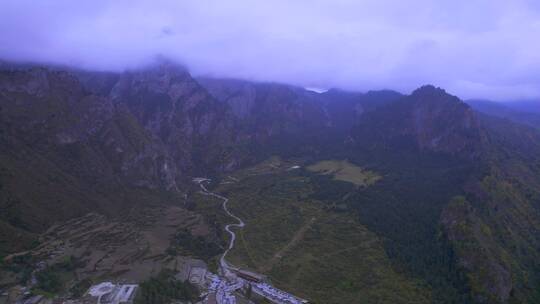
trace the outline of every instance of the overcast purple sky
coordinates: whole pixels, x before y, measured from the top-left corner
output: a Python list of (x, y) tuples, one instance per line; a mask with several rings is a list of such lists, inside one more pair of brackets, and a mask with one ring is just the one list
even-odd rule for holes
[(67, 64), (90, 69), (120, 70), (146, 64), (160, 54), (183, 63), (195, 74), (232, 77), (291, 83), (304, 86), (322, 88), (335, 87), (358, 90), (389, 88), (407, 93), (425, 83), (438, 85), (463, 98), (488, 98), (500, 100), (540, 97), (540, 1), (536, 0), (288, 0), (214, 0), (113, 1), (37, 0), (1, 0), (0, 5), (0, 59), (40, 61)]

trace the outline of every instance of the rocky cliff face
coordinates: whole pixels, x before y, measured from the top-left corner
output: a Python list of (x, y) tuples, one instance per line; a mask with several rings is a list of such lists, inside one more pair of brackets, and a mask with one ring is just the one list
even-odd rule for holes
[(130, 184), (172, 188), (176, 187), (175, 182), (162, 172), (169, 162), (167, 152), (158, 142), (152, 140), (151, 136), (136, 124), (136, 119), (124, 105), (115, 103), (109, 98), (94, 95), (84, 90), (76, 78), (66, 72), (54, 72), (42, 69), (36, 69), (29, 72), (19, 71), (2, 73), (1, 87), (2, 124), (7, 140), (11, 139), (21, 141), (56, 163), (60, 167), (87, 179), (121, 179)]
[(116, 213), (138, 200), (129, 198), (135, 193), (128, 188), (140, 188), (154, 191), (177, 190), (176, 176), (167, 168), (175, 166), (165, 146), (139, 125), (136, 118), (125, 105), (115, 103), (109, 98), (91, 94), (82, 87), (77, 79), (69, 73), (39, 69), (0, 72), (0, 189), (0, 208), (3, 212), (0, 221), (12, 228), (32, 232), (40, 231), (54, 221), (80, 215), (91, 210), (111, 214)]
[(271, 83), (253, 83), (245, 81), (222, 79), (205, 79), (198, 80), (215, 98), (228, 105), (231, 111), (242, 127), (242, 132), (253, 136), (260, 144), (273, 137), (302, 136), (310, 136), (309, 132), (320, 132), (330, 125), (330, 119), (319, 99), (318, 94), (293, 86)]
[(169, 64), (147, 71), (128, 72), (121, 75), (118, 81), (109, 94), (110, 98), (114, 104), (125, 105), (145, 130), (164, 145), (172, 158), (172, 162), (167, 164), (168, 175), (179, 178), (191, 175), (198, 171), (214, 171), (215, 167), (220, 167), (220, 160), (227, 162), (229, 157), (226, 150), (234, 141), (232, 135), (234, 121), (230, 119), (227, 108), (213, 98), (190, 76), (188, 72), (178, 67)]
[(479, 156), (479, 146), (481, 139), (481, 133), (477, 119), (471, 108), (456, 97), (448, 94), (442, 89), (429, 86), (425, 86), (413, 92), (409, 98), (412, 103), (412, 111), (409, 118), (412, 129), (408, 130), (413, 133), (420, 148), (432, 150), (432, 151), (466, 155), (472, 158)]

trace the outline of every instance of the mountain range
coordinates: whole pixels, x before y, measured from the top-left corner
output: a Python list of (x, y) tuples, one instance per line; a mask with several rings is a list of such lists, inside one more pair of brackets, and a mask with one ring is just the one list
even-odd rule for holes
[(484, 101), (464, 101), (428, 84), (407, 95), (392, 91), (351, 92), (334, 89), (320, 93), (285, 84), (253, 82), (233, 79), (195, 78), (184, 68), (171, 63), (164, 63), (154, 67), (120, 73), (84, 71), (42, 67), (3, 68), (0, 72), (0, 253), (4, 255), (31, 248), (37, 236), (55, 223), (94, 212), (117, 218), (133, 207), (170, 204), (184, 199), (190, 192), (191, 178), (201, 176), (219, 178), (274, 156), (311, 162), (327, 159), (344, 159), (380, 174), (384, 178), (370, 187), (349, 188), (343, 193), (337, 183), (320, 179), (315, 196), (331, 205), (338, 201), (341, 209), (328, 208), (328, 212), (348, 212), (381, 240), (394, 269), (429, 289), (434, 303), (539, 303), (540, 298), (540, 120), (537, 113), (525, 112)]

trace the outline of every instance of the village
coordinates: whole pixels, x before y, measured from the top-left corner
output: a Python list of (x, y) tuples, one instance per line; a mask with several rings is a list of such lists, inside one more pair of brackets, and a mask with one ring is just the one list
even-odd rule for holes
[(259, 298), (260, 299), (265, 298), (273, 303), (282, 304), (297, 304), (308, 303), (308, 301), (296, 297), (286, 292), (280, 290), (274, 287), (270, 284), (265, 276), (246, 270), (230, 268), (226, 275), (217, 275), (198, 265), (192, 267), (183, 273), (189, 273), (187, 278), (189, 282), (197, 286), (202, 290), (201, 297), (203, 298), (202, 303), (209, 304), (237, 304), (237, 297), (245, 299), (247, 294), (251, 293), (253, 299)]
[[(265, 276), (247, 270), (237, 269), (232, 269), (228, 271), (226, 276), (215, 274), (209, 271), (205, 263), (200, 260), (191, 260), (175, 275), (175, 279), (182, 282), (188, 281), (201, 291), (199, 304), (221, 304), (256, 303), (263, 299), (278, 304), (304, 304), (309, 302), (272, 286)], [(16, 301), (3, 300), (7, 303), (28, 304), (50, 304), (54, 303), (75, 304), (133, 304), (139, 288), (138, 284), (133, 283), (104, 281), (91, 286), (81, 298), (75, 299), (67, 299), (59, 301), (52, 301), (41, 295), (33, 295), (26, 289), (21, 289), (16, 292), (2, 294), (3, 298), (17, 297)]]

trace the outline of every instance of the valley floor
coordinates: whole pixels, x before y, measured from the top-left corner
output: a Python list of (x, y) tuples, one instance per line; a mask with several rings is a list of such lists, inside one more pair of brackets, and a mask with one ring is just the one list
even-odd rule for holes
[[(430, 303), (430, 292), (418, 283), (395, 271), (384, 251), (381, 240), (374, 234), (361, 225), (352, 215), (327, 211), (324, 204), (310, 198), (313, 186), (303, 170), (293, 161), (285, 161), (274, 158), (255, 166), (238, 172), (222, 180), (216, 191), (229, 198), (229, 209), (247, 223), (243, 229), (236, 229), (237, 241), (236, 245), (229, 253), (229, 261), (236, 266), (256, 271), (267, 275), (276, 286), (317, 303)], [(217, 202), (207, 198), (197, 200), (196, 211), (218, 220), (222, 225), (230, 221), (213, 208)]]

